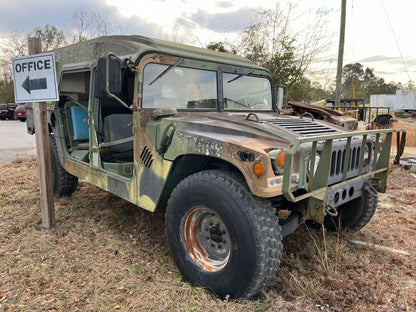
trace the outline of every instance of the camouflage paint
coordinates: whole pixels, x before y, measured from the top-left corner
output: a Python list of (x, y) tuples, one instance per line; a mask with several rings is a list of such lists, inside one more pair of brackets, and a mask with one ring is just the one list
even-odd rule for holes
[[(98, 58), (109, 52), (117, 54), (121, 59), (130, 59), (136, 66), (134, 99), (131, 105), (133, 112), (134, 153), (133, 172), (131, 177), (123, 177), (103, 169), (91, 163), (87, 164), (71, 158), (61, 142), (63, 151), (62, 163), (68, 172), (103, 189), (115, 194), (149, 211), (154, 211), (161, 203), (161, 198), (167, 190), (171, 190), (179, 177), (200, 168), (176, 169), (175, 165), (186, 155), (195, 155), (208, 161), (218, 161), (242, 173), (252, 193), (258, 196), (269, 198), (282, 195), (292, 202), (308, 199), (307, 218), (322, 221), (324, 214), (326, 193), (328, 189), (328, 175), (332, 140), (353, 136), (349, 131), (333, 125), (327, 126), (338, 133), (334, 135), (322, 135), (318, 137), (306, 138), (287, 129), (278, 126), (272, 123), (283, 119), (297, 121), (299, 117), (282, 116), (275, 113), (257, 113), (251, 116), (246, 112), (176, 112), (168, 109), (153, 115), (151, 111), (142, 109), (141, 103), (143, 75), (144, 68), (148, 63), (175, 64), (180, 57), (185, 59), (182, 65), (219, 71), (226, 66), (231, 69), (235, 67), (251, 69), (254, 74), (268, 76), (269, 72), (240, 57), (137, 36), (115, 36), (101, 38), (64, 48), (56, 52), (59, 73), (62, 69), (94, 67)], [(357, 176), (356, 180), (368, 177), (383, 187), (387, 178), (388, 156), (391, 140), (387, 138), (378, 159), (374, 160), (374, 171)], [(316, 142), (328, 142), (322, 153), (322, 160), (317, 167), (314, 178), (308, 177), (308, 154), (312, 150), (316, 151)], [(269, 152), (278, 148), (286, 150), (287, 154), (283, 175), (276, 174), (273, 169)], [(96, 120), (98, 112), (90, 112), (90, 152), (93, 158), (97, 155)], [(255, 163), (263, 164), (264, 172), (257, 176), (252, 168)], [(292, 191), (303, 189), (308, 190), (306, 194), (296, 197)], [(370, 132), (378, 138), (381, 132), (391, 136), (391, 132), (384, 131)], [(346, 184), (350, 180), (343, 180), (339, 184)], [(337, 123), (343, 123), (348, 122), (341, 119)], [(319, 125), (323, 122), (316, 120), (315, 124)], [(176, 179), (171, 175), (175, 169)]]

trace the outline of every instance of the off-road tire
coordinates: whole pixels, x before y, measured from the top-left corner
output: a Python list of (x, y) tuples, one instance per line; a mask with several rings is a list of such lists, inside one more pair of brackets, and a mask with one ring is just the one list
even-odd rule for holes
[(78, 178), (72, 175), (65, 170), (60, 163), (59, 158), (58, 152), (55, 139), (54, 134), (50, 134), (49, 137), (50, 148), (51, 162), (52, 171), (53, 189), (54, 194), (59, 197), (71, 195), (75, 190), (78, 182)]
[[(225, 171), (215, 170), (208, 170), (191, 175), (180, 182), (174, 190), (168, 202), (165, 221), (168, 245), (174, 260), (185, 280), (203, 287), (222, 298), (228, 295), (232, 298), (250, 297), (258, 293), (274, 276), (280, 263), (282, 248), (282, 240), (281, 229), (275, 212), (271, 205), (270, 201), (256, 197), (249, 190), (244, 180), (237, 175)], [(197, 257), (208, 250), (206, 259), (209, 263), (211, 254), (215, 259), (216, 253), (209, 254), (210, 247), (204, 249), (205, 243), (216, 240), (215, 244), (225, 237), (230, 240), (229, 245), (223, 240), (228, 249), (228, 258), (220, 256), (218, 268), (212, 267)], [(218, 225), (217, 232), (222, 238), (206, 233), (210, 217), (220, 220), (209, 229), (211, 233), (213, 227)], [(203, 220), (207, 221), (205, 228), (199, 228)], [(197, 252), (189, 252), (190, 249)]]
[(342, 229), (347, 229), (355, 232), (361, 229), (370, 221), (374, 214), (375, 214), (378, 202), (378, 197), (377, 192), (371, 185), (366, 185), (362, 196), (351, 201), (343, 205), (338, 208), (338, 216), (334, 217), (327, 215), (324, 220), (324, 226), (329, 230), (333, 231), (337, 231), (340, 225)]

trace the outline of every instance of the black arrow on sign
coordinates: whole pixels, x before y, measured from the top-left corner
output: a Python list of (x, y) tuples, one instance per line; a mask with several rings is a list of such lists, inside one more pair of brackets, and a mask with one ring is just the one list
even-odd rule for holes
[(22, 86), (30, 95), (32, 90), (40, 90), (47, 89), (47, 80), (46, 78), (30, 79), (29, 80), (29, 76), (28, 76), (23, 83)]

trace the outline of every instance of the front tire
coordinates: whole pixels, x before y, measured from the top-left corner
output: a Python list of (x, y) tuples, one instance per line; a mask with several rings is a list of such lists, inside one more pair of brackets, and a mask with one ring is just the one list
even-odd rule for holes
[(204, 287), (221, 298), (229, 294), (231, 298), (254, 296), (265, 286), (275, 274), (280, 262), (282, 247), (281, 229), (278, 223), (278, 219), (271, 205), (270, 201), (256, 197), (250, 193), (243, 179), (230, 173), (217, 170), (198, 172), (186, 178), (175, 188), (169, 200), (166, 215), (166, 232), (168, 244), (173, 258), (184, 278), (194, 284)]
[(52, 171), (53, 189), (55, 195), (59, 197), (71, 195), (75, 190), (77, 186), (78, 181), (77, 177), (72, 175), (65, 170), (62, 166), (59, 160), (58, 150), (55, 139), (54, 134), (50, 134), (49, 137), (50, 148), (51, 162)]

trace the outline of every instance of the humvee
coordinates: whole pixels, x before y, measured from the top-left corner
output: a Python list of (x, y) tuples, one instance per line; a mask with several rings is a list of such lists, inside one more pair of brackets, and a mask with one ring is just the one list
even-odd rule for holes
[[(89, 182), (149, 211), (165, 210), (166, 239), (173, 259), (185, 280), (203, 287), (220, 297), (249, 297), (258, 293), (276, 274), (282, 252), (282, 237), (294, 231), (301, 222), (322, 223), (329, 231), (344, 227), (356, 232), (368, 223), (376, 211), (378, 191), (385, 191), (393, 130), (354, 132), (314, 118), (309, 114), (290, 116), (279, 114), (272, 77), (267, 70), (242, 57), (140, 36), (107, 36), (69, 46), (55, 51), (60, 98), (50, 113), (50, 144), (54, 194), (66, 197), (75, 191), (79, 179)], [(28, 131), (34, 133), (33, 125), (28, 119)]]

